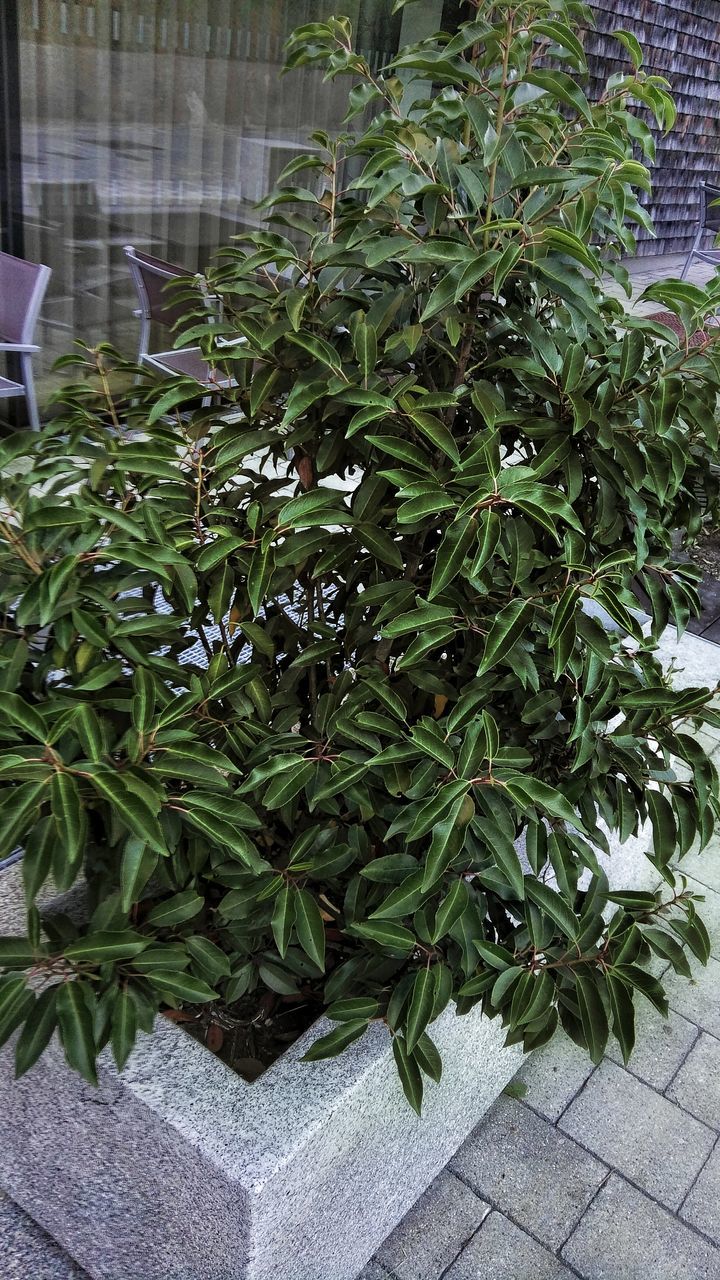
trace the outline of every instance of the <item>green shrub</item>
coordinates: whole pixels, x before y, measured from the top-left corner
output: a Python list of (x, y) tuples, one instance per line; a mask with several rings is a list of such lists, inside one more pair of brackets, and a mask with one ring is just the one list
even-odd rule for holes
[[(62, 414), (37, 438), (15, 435), (2, 447), (1, 855), (23, 844), (28, 936), (0, 941), (0, 1036), (22, 1024), (17, 1069), (30, 1067), (58, 1025), (69, 1063), (92, 1080), (97, 1052), (109, 1041), (120, 1066), (161, 1005), (300, 993), (338, 1023), (309, 1056), (339, 1052), (379, 1017), (387, 1022), (407, 1096), (419, 1108), (423, 1076), (441, 1071), (429, 1024), (452, 999), (462, 1013), (480, 1001), (528, 1050), (546, 1041), (559, 1023), (598, 1060), (611, 1030), (628, 1057), (637, 991), (666, 1011), (662, 985), (641, 966), (654, 952), (688, 974), (687, 950), (706, 961), (709, 940), (673, 859), (713, 833), (718, 779), (687, 722), (720, 724), (705, 689), (671, 690), (654, 645), (670, 619), (682, 630), (698, 605), (693, 566), (671, 560), (672, 530), (696, 531), (718, 500), (713, 472), (720, 365), (714, 343), (688, 344), (720, 299), (720, 290), (669, 282), (647, 294), (681, 317), (688, 341), (606, 297), (601, 278), (634, 243), (629, 223), (647, 223), (636, 193), (646, 189), (653, 141), (637, 104), (669, 128), (674, 113), (663, 80), (642, 73), (634, 39), (620, 35), (619, 59), (633, 61), (593, 104), (582, 91), (581, 6), (570, 0), (497, 0), (458, 31), (404, 50), (382, 76), (354, 52), (346, 18), (301, 28), (289, 42), (289, 62), (353, 76), (348, 122), (372, 105), (372, 123), (357, 136), (314, 135), (314, 153), (294, 160), (265, 206), (273, 229), (241, 236), (210, 276), (226, 307), (219, 327), (196, 320), (178, 341), (198, 340), (238, 384), (214, 408), (197, 410), (198, 385), (182, 379), (154, 387), (134, 410), (111, 393), (113, 359), (104, 347), (88, 355), (92, 375), (64, 392)], [(625, 840), (649, 821), (658, 892), (611, 892), (599, 859), (610, 830)], [(63, 890), (86, 877), (89, 923), (54, 915), (42, 928), (36, 897), (50, 877)], [(408, 75), (433, 83), (429, 98), (402, 109)], [(646, 636), (631, 610), (648, 600), (654, 623)]]

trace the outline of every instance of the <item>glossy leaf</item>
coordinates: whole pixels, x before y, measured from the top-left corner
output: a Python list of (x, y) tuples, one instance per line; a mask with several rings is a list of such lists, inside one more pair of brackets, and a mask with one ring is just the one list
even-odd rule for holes
[(57, 1008), (58, 987), (49, 987), (39, 995), (23, 1026), (15, 1047), (15, 1059), (16, 1079), (32, 1068), (47, 1047), (57, 1026), (58, 1019)]
[(412, 1053), (425, 1030), (432, 1017), (435, 999), (435, 975), (432, 968), (428, 967), (418, 971), (414, 983), (405, 1025), (405, 1041), (407, 1052)]
[(67, 981), (59, 987), (57, 995), (57, 1011), (61, 1040), (68, 1063), (85, 1079), (93, 1084), (97, 1084), (96, 1060), (96, 1046), (90, 1009), (85, 997), (83, 985), (78, 981)]
[(301, 946), (307, 955), (320, 970), (325, 970), (325, 929), (319, 908), (314, 897), (306, 889), (301, 889), (296, 892), (295, 899), (295, 930)]

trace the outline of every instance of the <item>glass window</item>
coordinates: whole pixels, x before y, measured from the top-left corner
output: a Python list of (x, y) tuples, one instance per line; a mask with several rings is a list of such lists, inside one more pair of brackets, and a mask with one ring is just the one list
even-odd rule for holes
[(240, 228), (259, 224), (255, 207), (292, 155), (305, 147), (311, 129), (340, 129), (349, 82), (324, 83), (320, 71), (302, 69), (281, 76), (284, 42), (294, 26), (342, 12), (352, 19), (357, 43), (374, 66), (381, 66), (403, 42), (422, 37), (441, 26), (443, 0), (421, 0), (393, 16), (393, 0), (18, 0), (21, 95), (22, 200), (25, 230), (24, 256), (48, 264), (54, 272), (38, 339), (43, 345), (42, 371), (79, 336), (91, 341), (108, 340), (131, 354), (138, 338), (132, 290), (122, 250), (127, 243), (192, 269), (202, 268), (217, 248)]

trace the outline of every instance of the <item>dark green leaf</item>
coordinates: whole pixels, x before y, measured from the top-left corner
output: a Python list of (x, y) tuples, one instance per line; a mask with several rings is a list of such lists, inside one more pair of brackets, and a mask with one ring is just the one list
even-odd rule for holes
[(187, 921), (194, 918), (204, 908), (204, 898), (192, 888), (171, 897), (155, 906), (147, 915), (147, 923), (159, 928), (167, 928)]
[(111, 1045), (118, 1070), (122, 1071), (134, 1046), (137, 1034), (137, 1014), (135, 1001), (127, 990), (120, 990), (113, 1005), (112, 1016)]
[(424, 1088), (420, 1070), (414, 1058), (408, 1051), (403, 1038), (399, 1035), (395, 1035), (393, 1039), (393, 1053), (405, 1096), (413, 1109), (419, 1116), (421, 1113)]
[(320, 970), (325, 971), (325, 928), (316, 900), (307, 889), (298, 889), (295, 895), (295, 930), (301, 946), (307, 955)]
[(145, 980), (158, 989), (161, 993), (174, 999), (190, 1003), (204, 1003), (218, 998), (217, 993), (206, 983), (202, 980), (186, 973), (160, 969), (148, 971), (144, 975)]
[(428, 967), (418, 971), (414, 983), (405, 1025), (405, 1037), (407, 1053), (412, 1053), (425, 1030), (432, 1017), (435, 997), (435, 974), (432, 968)]
[(130, 959), (140, 954), (150, 944), (150, 939), (130, 930), (116, 932), (108, 931), (89, 933), (66, 946), (64, 952), (65, 958), (75, 964), (86, 963), (99, 965), (116, 961)]
[(599, 970), (589, 970), (586, 974), (576, 970), (574, 976), (577, 997), (584, 1037), (593, 1062), (599, 1063), (604, 1053), (609, 1033), (607, 1017), (599, 988), (599, 982), (602, 981)]
[(315, 1040), (303, 1057), (303, 1061), (311, 1062), (336, 1056), (361, 1036), (367, 1029), (368, 1023), (367, 1019), (363, 1018), (353, 1021), (344, 1022), (329, 1033)]
[(15, 1055), (16, 1079), (26, 1073), (37, 1061), (48, 1044), (56, 1028), (58, 1019), (56, 1004), (57, 1000), (58, 988), (54, 986), (48, 988), (40, 994), (26, 1020), (16, 1044)]
[(533, 613), (533, 606), (530, 601), (517, 599), (513, 601), (497, 614), (488, 635), (479, 672), (481, 675), (506, 656), (523, 633)]
[(97, 1052), (93, 1028), (93, 1022), (88, 1003), (85, 997), (85, 986), (79, 981), (67, 981), (59, 987), (57, 997), (57, 1012), (62, 1043), (68, 1063), (74, 1069), (85, 1079), (93, 1084), (97, 1084), (96, 1058)]

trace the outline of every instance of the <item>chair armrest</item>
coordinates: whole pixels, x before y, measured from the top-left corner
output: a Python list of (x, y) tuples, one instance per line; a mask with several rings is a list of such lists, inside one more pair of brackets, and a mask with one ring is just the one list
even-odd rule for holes
[(237, 345), (243, 345), (247, 344), (247, 338), (243, 336), (232, 339), (226, 338), (220, 335), (215, 340), (217, 348), (221, 349), (225, 347), (233, 347)]
[(38, 352), (42, 349), (39, 345), (0, 342), (0, 351), (20, 353), (31, 353)]

